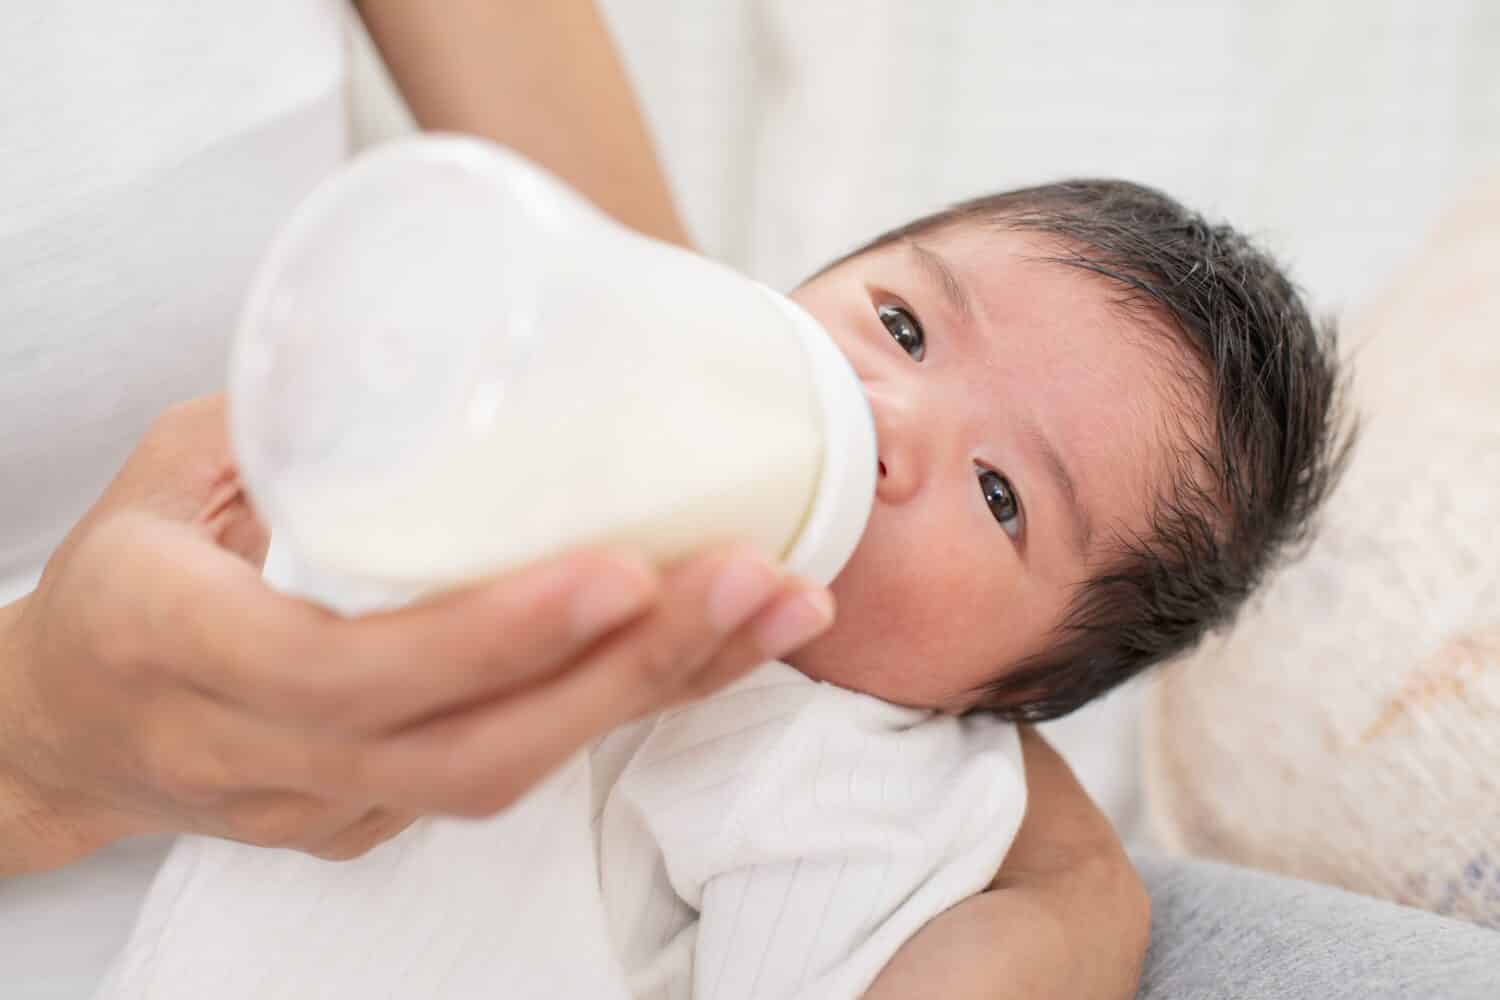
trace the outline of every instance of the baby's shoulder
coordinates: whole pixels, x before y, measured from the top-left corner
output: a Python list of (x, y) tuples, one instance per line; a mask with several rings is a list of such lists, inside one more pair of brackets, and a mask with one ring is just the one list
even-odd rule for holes
[(906, 860), (917, 867), (932, 860), (929, 855), (1004, 841), (1003, 831), (1018, 824), (1026, 797), (1016, 727), (992, 718), (952, 715), (897, 705), (810, 679), (780, 663), (763, 666), (712, 696), (654, 717), (614, 790), (613, 808), (650, 832), (685, 900), (696, 900), (696, 889), (718, 871), (810, 856), (840, 858), (847, 844), (864, 843), (873, 829), (890, 850), (904, 844), (918, 855)]
[(676, 744), (682, 738), (696, 744), (705, 734), (734, 743), (745, 753), (752, 748), (763, 750), (799, 729), (814, 729), (826, 738), (843, 730), (875, 739), (880, 733), (895, 736), (915, 730), (943, 728), (954, 724), (952, 718), (928, 709), (897, 705), (863, 693), (810, 678), (785, 662), (773, 661), (764, 664), (716, 692), (658, 715), (652, 725), (654, 741)]
[(810, 793), (840, 783), (862, 786), (861, 776), (882, 775), (912, 789), (950, 787), (959, 774), (986, 774), (1002, 783), (1006, 771), (1021, 777), (1019, 737), (1013, 725), (980, 713), (960, 717), (928, 709), (897, 705), (863, 693), (811, 679), (785, 663), (771, 662), (760, 667), (712, 695), (660, 714), (649, 724), (649, 735), (639, 743), (629, 770), (639, 777), (669, 778), (671, 785), (688, 779), (730, 781), (744, 796), (785, 798), (801, 787)]

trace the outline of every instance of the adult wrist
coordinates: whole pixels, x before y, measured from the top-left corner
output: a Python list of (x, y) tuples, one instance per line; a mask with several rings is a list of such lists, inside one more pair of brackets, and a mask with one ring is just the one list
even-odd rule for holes
[(28, 650), (20, 632), (27, 598), (22, 599), (0, 608), (0, 877), (60, 867), (102, 846), (108, 838), (88, 836), (81, 812), (76, 818), (57, 804), (56, 796), (48, 796), (31, 771), (39, 752), (29, 734), (35, 722), (27, 716), (34, 711), (25, 693)]

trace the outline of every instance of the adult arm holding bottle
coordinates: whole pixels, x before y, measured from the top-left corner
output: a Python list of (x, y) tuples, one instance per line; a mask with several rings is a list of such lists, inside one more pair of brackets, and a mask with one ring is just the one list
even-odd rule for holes
[(486, 815), (506, 805), (570, 753), (612, 726), (728, 678), (821, 627), (830, 616), (821, 596), (738, 549), (718, 549), (660, 574), (624, 552), (572, 553), (415, 607), (352, 622), (269, 590), (258, 576), (266, 539), (237, 486), (228, 451), (221, 397), (180, 405), (159, 419), (105, 494), (54, 553), (35, 591), (0, 612), (0, 875), (59, 867), (123, 837), (154, 832), (195, 832), (338, 857), (357, 856), (423, 812)]

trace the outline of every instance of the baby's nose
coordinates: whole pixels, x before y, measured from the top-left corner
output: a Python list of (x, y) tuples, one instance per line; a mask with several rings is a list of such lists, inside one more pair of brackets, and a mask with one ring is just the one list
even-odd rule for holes
[(901, 503), (913, 496), (919, 488), (922, 474), (920, 445), (918, 436), (919, 422), (909, 419), (901, 407), (890, 400), (884, 400), (872, 393), (871, 398), (877, 438), (878, 474), (876, 486), (876, 497), (885, 503)]
[(918, 479), (915, 465), (907, 458), (882, 453), (879, 463), (876, 490), (877, 498), (887, 503), (903, 503), (917, 493)]

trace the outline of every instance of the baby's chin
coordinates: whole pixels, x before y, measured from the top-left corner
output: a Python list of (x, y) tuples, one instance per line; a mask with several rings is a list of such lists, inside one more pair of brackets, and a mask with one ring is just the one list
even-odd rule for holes
[(802, 673), (816, 680), (825, 681), (835, 683), (821, 668), (822, 658), (819, 654), (818, 649), (823, 637), (819, 637), (808, 644), (781, 658), (783, 662), (793, 667)]
[(836, 580), (830, 589), (835, 600), (835, 619), (829, 629), (807, 644), (781, 658), (784, 662), (813, 679), (843, 687), (875, 694), (872, 685), (879, 686), (870, 675), (870, 667), (881, 660), (878, 637), (871, 635), (856, 610), (840, 599), (840, 581)]
[(828, 630), (781, 660), (812, 679), (893, 701), (900, 701), (901, 687), (890, 682), (883, 665), (908, 658), (902, 654), (916, 651), (893, 649), (889, 631), (873, 627), (876, 623), (863, 605), (862, 574), (868, 572), (872, 563), (863, 541), (829, 588), (835, 601), (835, 620)]
[(915, 674), (912, 667), (922, 661), (913, 653), (909, 655), (891, 647), (888, 638), (878, 639), (866, 632), (854, 616), (844, 619), (836, 618), (829, 631), (781, 660), (814, 680), (873, 696), (892, 703), (927, 708), (939, 708), (947, 700), (946, 695), (928, 689), (934, 678)]
[(890, 550), (878, 543), (887, 521), (874, 514), (859, 545), (829, 588), (835, 601), (835, 621), (825, 633), (781, 660), (814, 680), (873, 696), (892, 703), (927, 708), (945, 708), (964, 695), (951, 671), (930, 669), (935, 657), (934, 635), (909, 621), (892, 621), (889, 589), (884, 582), (899, 572), (882, 553)]
[(973, 687), (957, 662), (952, 670), (936, 667), (951, 654), (951, 644), (935, 643), (918, 628), (893, 626), (884, 616), (861, 604), (857, 591), (850, 593), (841, 577), (831, 587), (836, 603), (836, 618), (829, 630), (781, 660), (813, 680), (869, 695), (894, 704), (953, 712), (966, 711), (974, 701)]

